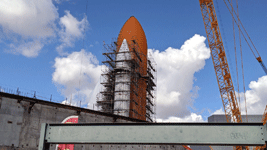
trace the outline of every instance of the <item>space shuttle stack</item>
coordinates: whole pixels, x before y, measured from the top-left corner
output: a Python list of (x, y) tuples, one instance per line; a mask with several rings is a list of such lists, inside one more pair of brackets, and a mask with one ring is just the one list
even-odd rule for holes
[(130, 102), (130, 98), (131, 78), (130, 73), (131, 69), (131, 65), (129, 61), (131, 60), (131, 56), (130, 52), (126, 39), (124, 39), (122, 44), (116, 56), (116, 60), (115, 67), (116, 65), (115, 72), (116, 72), (115, 79), (114, 101), (114, 114), (129, 117)]
[(105, 60), (101, 62), (104, 64), (102, 69), (101, 80), (102, 89), (99, 94), (97, 98), (97, 106), (100, 110), (104, 112), (113, 114), (152, 122), (155, 118), (155, 110), (156, 88), (156, 71), (155, 64), (147, 55), (147, 42), (145, 34), (143, 29), (141, 25), (137, 19), (132, 15), (125, 23), (121, 29), (116, 42), (115, 40), (109, 45), (104, 44), (104, 52)]

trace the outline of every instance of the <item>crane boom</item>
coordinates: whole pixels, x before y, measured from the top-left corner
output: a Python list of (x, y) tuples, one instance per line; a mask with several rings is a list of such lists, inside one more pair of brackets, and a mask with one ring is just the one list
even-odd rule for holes
[(262, 60), (261, 57), (258, 57), (256, 58), (262, 67), (263, 69), (267, 76), (267, 69)]
[(219, 87), (220, 93), (222, 100), (227, 121), (228, 122), (232, 121), (231, 120), (231, 114), (233, 122), (242, 122), (241, 114), (236, 97), (234, 88), (231, 76), (229, 67), (225, 53), (224, 47), (221, 36), (218, 23), (216, 14), (213, 3), (213, 0), (199, 0), (202, 14), (205, 28), (210, 49), (213, 62), (216, 76)]

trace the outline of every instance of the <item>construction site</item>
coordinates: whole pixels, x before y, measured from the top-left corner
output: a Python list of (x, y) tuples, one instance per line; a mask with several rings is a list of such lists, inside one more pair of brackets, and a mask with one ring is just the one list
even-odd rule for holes
[[(100, 81), (101, 88), (96, 98), (96, 102), (97, 110), (62, 104), (37, 98), (35, 94), (31, 97), (23, 96), (18, 90), (14, 92), (0, 87), (0, 150), (94, 150), (136, 149), (141, 150), (186, 150), (226, 150), (230, 149), (241, 150), (259, 150), (266, 149), (267, 135), (267, 105), (263, 115), (241, 115), (240, 104), (237, 97), (229, 67), (220, 31), (214, 6), (213, 0), (199, 0), (201, 10), (210, 51), (218, 85), (223, 108), (224, 115), (215, 115), (209, 116), (207, 122), (189, 123), (157, 123), (156, 117), (157, 91), (157, 63), (148, 51), (147, 41), (145, 33), (139, 21), (133, 16), (128, 19), (123, 26), (120, 31), (117, 38), (112, 39), (110, 44), (104, 43), (102, 54), (103, 56)], [(267, 75), (267, 70), (258, 52), (255, 57)], [(239, 30), (241, 30), (241, 23), (238, 23)]]

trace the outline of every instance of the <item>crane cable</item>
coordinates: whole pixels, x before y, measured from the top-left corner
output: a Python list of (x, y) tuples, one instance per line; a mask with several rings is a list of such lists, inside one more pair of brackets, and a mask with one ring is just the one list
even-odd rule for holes
[[(81, 82), (82, 71), (83, 57), (83, 53), (81, 53), (81, 66), (80, 70), (79, 83), (78, 98), (79, 101), (80, 99), (80, 108), (81, 106), (80, 94)], [(84, 49), (85, 35), (85, 33), (86, 21), (84, 21), (84, 25), (83, 29), (84, 27), (83, 34), (84, 34), (83, 39), (83, 48), (81, 49)], [(87, 12), (88, 0), (87, 0), (86, 5), (85, 18), (87, 21)]]
[[(237, 84), (238, 96), (239, 106), (239, 110), (241, 110), (240, 99), (239, 83), (238, 69), (237, 56), (237, 54), (236, 42), (235, 29), (235, 23), (232, 17), (233, 32), (234, 46), (235, 56), (236, 70)], [(233, 2), (233, 0), (231, 0), (231, 5)], [(233, 6), (231, 12), (233, 13)]]
[[(258, 62), (259, 62), (263, 69), (266, 74), (267, 74), (267, 69), (262, 60), (259, 53), (251, 39), (244, 27), (238, 16), (236, 12), (234, 10), (234, 13), (231, 13), (231, 12), (227, 4), (226, 5), (226, 1), (224, 0), (224, 2), (233, 18), (234, 18), (234, 14), (237, 16), (238, 22), (241, 24), (239, 25), (235, 19), (234, 20), (238, 26), (239, 29), (242, 34), (242, 35), (247, 43), (254, 56)], [(244, 34), (240, 28), (240, 25), (241, 25), (246, 34), (248, 38), (255, 50), (258, 55), (258, 58), (255, 53), (252, 49), (252, 48)], [(227, 1), (229, 2), (231, 7), (233, 7), (229, 1), (229, 0)]]
[[(233, 31), (234, 42), (235, 58), (236, 67), (237, 81), (238, 94), (238, 98), (239, 104), (241, 104), (240, 101), (241, 98), (240, 93), (239, 86), (238, 69), (237, 57), (236, 42), (235, 29), (234, 25), (235, 27), (235, 22), (234, 17), (232, 17)], [(246, 119), (248, 123), (247, 112), (246, 97), (245, 90), (246, 92), (245, 87), (244, 72), (243, 61), (242, 46), (241, 42), (240, 27), (239, 30), (239, 36), (240, 50), (242, 71), (243, 88), (244, 92), (245, 109), (246, 115)], [(228, 0), (228, 1), (232, 7), (231, 6), (231, 10), (230, 13), (233, 14), (234, 10), (233, 5), (233, 1), (231, 0), (231, 2)], [(238, 1), (239, 0), (236, 0), (237, 12), (236, 14), (239, 19)], [(241, 110), (241, 105), (239, 105), (239, 109)], [(237, 26), (239, 26), (239, 22), (238, 21)]]
[[(239, 106), (239, 110), (241, 110), (240, 96), (239, 85), (238, 69), (237, 54), (236, 42), (235, 29), (235, 22), (233, 17), (232, 16), (233, 31), (234, 43), (235, 57), (236, 69), (237, 79), (238, 95)], [(238, 30), (239, 34), (238, 39), (239, 37), (240, 47), (241, 60), (242, 72), (243, 81), (244, 97), (245, 104), (246, 118), (247, 122), (248, 122), (247, 113), (246, 98), (245, 89), (244, 74), (243, 63), (242, 48), (241, 41), (240, 30)], [(237, 17), (239, 18), (238, 1), (239, 0), (236, 0)], [(234, 9), (233, 7), (231, 8), (232, 12), (230, 13), (233, 13)], [(249, 147), (245, 146), (246, 150), (249, 150)], [(233, 1), (231, 0), (231, 5), (232, 7), (233, 5)]]
[[(258, 51), (257, 50), (255, 46), (251, 40), (249, 36), (241, 22), (239, 18), (238, 4), (238, 0), (236, 0), (237, 9), (237, 13), (235, 13), (239, 21), (237, 22), (241, 24), (248, 37), (256, 51), (259, 57), (256, 57), (254, 53), (251, 48), (250, 48), (255, 57), (259, 62), (262, 66), (266, 74), (267, 74), (267, 72), (266, 68), (263, 64), (260, 56)], [(247, 112), (246, 102), (245, 89), (244, 72), (243, 65), (243, 60), (242, 51), (241, 42), (240, 33), (241, 31), (239, 27), (239, 33), (240, 47), (241, 60), (242, 68), (243, 81), (244, 93), (245, 106), (246, 112), (246, 119), (248, 123)], [(263, 124), (265, 124), (267, 119), (266, 120), (267, 112), (267, 106), (266, 106), (262, 120)], [(267, 146), (265, 145), (261, 147), (258, 146), (253, 148), (253, 150), (258, 150), (262, 148), (264, 148)], [(232, 16), (233, 20), (234, 18), (233, 13), (233, 9), (232, 0), (231, 0), (231, 4), (229, 1), (229, 0), (227, 1), (229, 2), (232, 8), (232, 12), (230, 12)], [(239, 26), (239, 24), (237, 24), (238, 28)], [(228, 6), (227, 5), (228, 10), (229, 10)], [(228, 5), (226, 3), (224, 4)]]
[[(246, 97), (245, 90), (246, 92), (245, 88), (244, 71), (243, 62), (243, 58), (242, 47), (241, 40), (240, 29), (237, 31), (239, 31), (239, 35), (240, 51), (241, 59), (242, 77), (243, 83), (244, 97), (245, 105), (246, 119), (248, 123), (247, 112)], [(240, 104), (240, 97), (239, 86), (238, 71), (237, 54), (236, 47), (235, 32), (234, 23), (234, 19), (232, 16), (233, 24), (233, 31), (234, 41), (235, 57), (236, 66), (237, 78), (238, 93), (238, 97), (239, 103)], [(238, 1), (239, 0), (236, 0), (236, 4), (237, 12), (236, 14), (239, 19)], [(233, 1), (231, 0), (231, 3), (229, 2), (232, 7), (231, 11), (232, 15), (234, 11), (233, 5)], [(239, 104), (240, 109), (241, 111), (241, 104), (240, 106)], [(238, 26), (240, 25), (238, 24), (237, 24)], [(239, 21), (238, 23), (240, 23)]]
[[(260, 55), (254, 44), (251, 39), (243, 25), (237, 13), (233, 10), (234, 13), (232, 13), (229, 8), (225, 0), (224, 1), (224, 2), (232, 16), (236, 23), (237, 23), (239, 30), (242, 30), (240, 29), (240, 25), (241, 25), (246, 34), (248, 38), (255, 50), (259, 57)], [(255, 57), (256, 58), (257, 58), (254, 52), (251, 47), (250, 48), (253, 53)], [(237, 18), (238, 21), (235, 20), (234, 14), (238, 17)], [(229, 0), (227, 1), (229, 2), (232, 9), (233, 9), (233, 7)], [(244, 37), (245, 39), (245, 37), (242, 31), (241, 31)]]
[[(246, 119), (248, 123), (247, 112), (246, 97), (245, 90), (246, 92), (245, 85), (244, 70), (243, 63), (243, 54), (242, 50), (241, 37), (240, 32), (241, 32), (239, 28), (238, 32), (239, 30), (239, 36), (240, 50), (241, 60), (242, 76), (243, 84), (244, 98), (245, 104), (246, 118)], [(239, 19), (239, 13), (238, 4), (238, 0), (236, 0), (237, 10), (237, 16)], [(240, 23), (242, 22), (237, 22)]]

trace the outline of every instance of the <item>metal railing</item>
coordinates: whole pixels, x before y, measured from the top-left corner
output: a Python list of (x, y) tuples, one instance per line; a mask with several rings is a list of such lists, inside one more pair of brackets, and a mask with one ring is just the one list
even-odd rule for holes
[(37, 99), (48, 101), (56, 103), (67, 104), (65, 105), (69, 105), (71, 104), (67, 102), (65, 103), (61, 103), (68, 100), (66, 99), (68, 98), (64, 98), (56, 96), (56, 97), (51, 94), (52, 95), (46, 94), (32, 90), (24, 89), (17, 87), (18, 88), (13, 87), (9, 87), (3, 86), (0, 85), (0, 92), (11, 94), (27, 97)]

